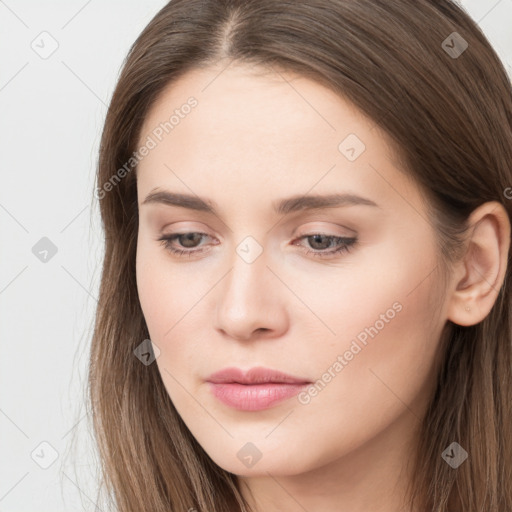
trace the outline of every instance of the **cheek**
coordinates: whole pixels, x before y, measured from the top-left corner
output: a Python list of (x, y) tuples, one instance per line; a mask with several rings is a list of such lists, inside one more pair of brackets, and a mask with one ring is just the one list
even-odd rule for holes
[(161, 343), (173, 325), (178, 320), (177, 313), (180, 309), (180, 304), (184, 299), (180, 296), (179, 283), (175, 282), (171, 273), (171, 268), (161, 255), (163, 249), (151, 247), (150, 242), (139, 238), (137, 249), (136, 272), (138, 296), (151, 339), (161, 348)]
[(142, 241), (137, 246), (136, 275), (139, 300), (150, 338), (160, 350), (161, 354), (156, 361), (161, 371), (165, 369), (173, 374), (193, 367), (194, 357), (200, 349), (197, 338), (198, 326), (205, 321), (197, 317), (201, 309), (201, 301), (208, 292), (208, 285), (203, 282), (198, 275), (198, 271), (187, 265), (181, 266), (171, 263), (164, 249)]
[(152, 339), (156, 333), (161, 330), (161, 325), (165, 318), (164, 314), (168, 297), (164, 296), (165, 288), (162, 284), (162, 280), (166, 278), (162, 273), (161, 265), (151, 257), (152, 255), (148, 247), (141, 241), (139, 236), (136, 261), (136, 275), (137, 287), (139, 299), (145, 320)]
[[(365, 265), (365, 272), (359, 276), (360, 287), (352, 283), (354, 293), (344, 297), (346, 312), (343, 316), (347, 321), (345, 333), (342, 325), (338, 325), (338, 331), (342, 332), (343, 339), (348, 341), (337, 347), (350, 349), (350, 342), (356, 340), (361, 347), (361, 352), (356, 357), (364, 368), (363, 375), (368, 378), (368, 372), (382, 370), (384, 377), (389, 377), (389, 381), (407, 389), (407, 382), (421, 381), (430, 366), (440, 332), (440, 319), (435, 317), (434, 310), (441, 296), (436, 276), (432, 271), (436, 266), (435, 254), (426, 246), (422, 258), (418, 258), (415, 250), (410, 250), (404, 243), (404, 247), (397, 247), (395, 253), (388, 252), (388, 259), (382, 257), (380, 265)], [(374, 374), (372, 380), (379, 380)]]
[(325, 319), (336, 333), (319, 351), (318, 343), (304, 356), (314, 362), (317, 381), (301, 401), (310, 412), (304, 417), (306, 422), (329, 409), (333, 420), (324, 425), (334, 436), (340, 424), (349, 429), (354, 428), (353, 436), (367, 436), (382, 429), (399, 415), (410, 410), (419, 417), (432, 381), (433, 362), (443, 324), (442, 318), (436, 318), (434, 312), (442, 294), (433, 271), (436, 265), (434, 254), (426, 251), (421, 259), (403, 252), (390, 259), (380, 259), (383, 265), (367, 264), (364, 273), (355, 269), (344, 282), (344, 289), (336, 291), (332, 285), (327, 289), (335, 307), (326, 302)]
[(181, 270), (174, 267), (170, 262), (164, 249), (160, 247), (158, 242), (139, 236), (137, 249), (136, 272), (138, 294), (144, 316), (150, 332), (156, 339), (162, 340), (169, 331), (185, 313), (188, 305), (194, 296), (194, 280), (192, 275), (188, 276)]

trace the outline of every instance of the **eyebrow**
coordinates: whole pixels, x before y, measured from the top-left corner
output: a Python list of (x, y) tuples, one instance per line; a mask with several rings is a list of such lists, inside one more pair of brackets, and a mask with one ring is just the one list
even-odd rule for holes
[[(285, 215), (292, 212), (358, 205), (370, 206), (380, 208), (374, 201), (351, 193), (346, 193), (342, 194), (316, 195), (298, 195), (272, 202), (273, 210), (280, 215)], [(142, 205), (151, 204), (161, 204), (180, 207), (209, 213), (218, 215), (215, 205), (210, 201), (194, 195), (175, 193), (167, 191), (153, 191), (143, 200)]]

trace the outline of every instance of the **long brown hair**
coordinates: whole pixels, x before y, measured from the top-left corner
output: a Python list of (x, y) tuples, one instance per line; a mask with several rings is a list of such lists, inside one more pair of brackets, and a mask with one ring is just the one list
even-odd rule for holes
[[(468, 215), (483, 202), (500, 201), (512, 219), (511, 203), (503, 192), (512, 185), (512, 90), (502, 63), (477, 25), (457, 3), (445, 0), (319, 0), (172, 0), (155, 16), (130, 49), (111, 101), (102, 135), (96, 184), (105, 236), (105, 251), (88, 378), (90, 405), (107, 498), (121, 512), (207, 511), (218, 512), (250, 510), (240, 493), (236, 476), (217, 466), (195, 440), (173, 406), (155, 364), (144, 366), (133, 352), (149, 335), (138, 299), (135, 268), (138, 218), (135, 164), (130, 160), (138, 147), (141, 125), (162, 89), (192, 68), (232, 62), (292, 71), (326, 85), (360, 109), (391, 137), (402, 169), (425, 191), (431, 222), (437, 229), (441, 267), (446, 270), (460, 256)], [(410, 494), (415, 503), (431, 512), (503, 512), (512, 510), (512, 362), (510, 267), (489, 316), (475, 326), (463, 327), (447, 322), (434, 392), (423, 422)], [(469, 459), (454, 471), (440, 455), (454, 440), (469, 453)]]

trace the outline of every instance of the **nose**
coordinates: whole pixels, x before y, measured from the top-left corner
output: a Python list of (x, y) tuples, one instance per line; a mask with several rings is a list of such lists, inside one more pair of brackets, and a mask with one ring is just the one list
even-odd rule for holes
[(256, 260), (249, 263), (235, 253), (231, 269), (218, 287), (215, 327), (225, 336), (242, 341), (248, 341), (252, 339), (271, 338), (281, 336), (288, 327), (288, 316), (285, 302), (286, 298), (285, 287), (268, 267), (264, 251)]

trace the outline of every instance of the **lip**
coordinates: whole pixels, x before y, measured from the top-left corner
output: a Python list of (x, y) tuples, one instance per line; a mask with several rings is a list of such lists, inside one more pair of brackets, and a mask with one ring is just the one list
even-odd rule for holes
[(266, 409), (277, 403), (294, 396), (311, 383), (306, 379), (289, 375), (282, 372), (262, 367), (255, 367), (246, 372), (240, 369), (232, 367), (216, 372), (206, 379), (213, 395), (226, 405), (240, 410), (253, 411)]

